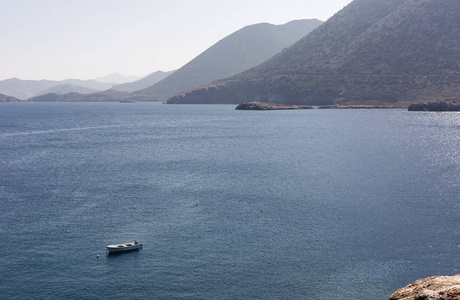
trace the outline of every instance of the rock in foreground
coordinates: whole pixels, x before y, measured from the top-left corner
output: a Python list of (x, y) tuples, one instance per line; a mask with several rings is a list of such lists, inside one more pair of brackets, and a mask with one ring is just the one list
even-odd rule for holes
[(236, 110), (284, 110), (303, 109), (310, 109), (314, 108), (312, 106), (304, 105), (294, 105), (280, 104), (261, 102), (250, 102), (246, 103), (243, 103), (239, 104), (236, 108)]
[(422, 103), (412, 104), (408, 107), (408, 111), (460, 111), (460, 104), (451, 103), (445, 102), (429, 102), (427, 103)]
[(436, 276), (418, 280), (414, 283), (398, 290), (390, 296), (390, 300), (413, 300), (436, 299), (447, 300), (460, 299), (460, 274), (453, 276)]

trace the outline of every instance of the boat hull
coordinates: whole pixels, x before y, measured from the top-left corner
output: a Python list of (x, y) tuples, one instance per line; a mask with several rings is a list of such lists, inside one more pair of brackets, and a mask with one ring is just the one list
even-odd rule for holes
[(124, 244), (111, 245), (107, 246), (107, 251), (110, 253), (129, 252), (128, 251), (140, 250), (138, 249), (142, 248), (142, 244), (126, 243)]

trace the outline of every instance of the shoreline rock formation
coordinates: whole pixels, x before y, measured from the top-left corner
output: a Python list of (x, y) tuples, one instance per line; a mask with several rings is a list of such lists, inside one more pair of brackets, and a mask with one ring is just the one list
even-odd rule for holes
[(235, 109), (238, 110), (284, 110), (307, 109), (396, 109), (407, 108), (407, 104), (406, 106), (399, 104), (391, 104), (383, 105), (367, 104), (357, 105), (353, 104), (333, 105), (327, 105), (315, 107), (308, 105), (299, 105), (287, 104), (264, 102), (253, 101), (239, 104)]
[(293, 105), (281, 104), (262, 102), (250, 102), (246, 103), (242, 103), (238, 105), (235, 109), (238, 110), (286, 110), (305, 109), (313, 109), (313, 107), (312, 106), (304, 105)]
[(440, 101), (441, 102), (430, 102), (418, 103), (409, 105), (408, 110), (409, 111), (438, 111), (436, 112), (445, 111), (460, 111), (460, 103), (456, 104), (457, 103), (452, 103)]
[(449, 300), (460, 299), (460, 274), (453, 276), (435, 276), (417, 280), (412, 284), (410, 284), (405, 287), (399, 289), (390, 296), (389, 300), (413, 300), (434, 299)]
[(319, 106), (316, 108), (321, 109), (396, 109), (407, 108), (407, 105), (401, 104), (396, 104), (378, 105), (374, 105), (364, 104), (360, 105), (346, 104), (342, 104), (340, 105), (329, 105)]

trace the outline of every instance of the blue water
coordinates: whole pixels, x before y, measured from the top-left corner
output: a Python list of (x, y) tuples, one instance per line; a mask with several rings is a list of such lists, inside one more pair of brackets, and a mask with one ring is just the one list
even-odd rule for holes
[[(5, 299), (91, 299), (95, 298), (174, 299), (387, 299), (393, 291), (422, 277), (460, 273), (460, 114), (411, 112), (400, 110), (357, 110), (235, 111), (233, 105), (164, 105), (152, 103), (1, 103), (0, 108), (0, 294)], [(105, 254), (105, 245), (136, 240), (144, 244), (143, 250), (114, 256)]]

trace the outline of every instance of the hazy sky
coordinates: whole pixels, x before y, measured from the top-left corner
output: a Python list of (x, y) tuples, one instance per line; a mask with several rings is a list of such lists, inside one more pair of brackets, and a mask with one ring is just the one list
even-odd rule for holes
[(179, 68), (224, 37), (247, 25), (265, 22), (276, 24), (283, 24), (291, 20), (316, 18), (325, 21), (352, 0), (0, 0), (0, 80), (15, 77), (23, 79), (41, 79), (60, 80), (69, 78), (90, 79), (116, 72), (126, 75), (145, 75), (158, 70), (168, 71)]

